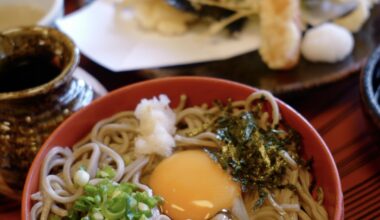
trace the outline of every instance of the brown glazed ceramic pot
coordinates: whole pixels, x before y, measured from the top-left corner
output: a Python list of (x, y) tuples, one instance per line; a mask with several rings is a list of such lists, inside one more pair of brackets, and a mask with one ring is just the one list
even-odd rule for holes
[[(79, 50), (67, 36), (55, 29), (44, 27), (23, 27), (0, 32), (0, 193), (15, 198), (19, 198), (29, 166), (40, 147), (52, 131), (68, 116), (91, 102), (94, 97), (94, 91), (84, 81), (73, 78), (73, 72), (79, 63)], [(58, 68), (56, 74), (44, 82), (26, 88), (20, 87), (18, 82), (28, 84), (24, 79), (31, 80), (42, 76), (39, 66), (33, 71), (25, 72), (34, 76), (25, 77), (19, 72), (20, 77), (14, 78), (12, 82), (6, 82), (7, 78), (1, 74), (15, 74), (13, 70), (3, 71), (7, 62), (25, 57), (47, 52), (52, 55), (50, 61)], [(6, 90), (5, 87), (16, 88), (15, 90)], [(38, 63), (43, 67), (44, 63)]]

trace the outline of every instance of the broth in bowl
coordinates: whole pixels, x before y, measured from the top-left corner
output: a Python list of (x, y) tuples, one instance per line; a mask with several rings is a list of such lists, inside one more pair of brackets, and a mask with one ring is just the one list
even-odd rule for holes
[(36, 24), (40, 19), (42, 19), (45, 13), (44, 11), (36, 7), (33, 7), (33, 5), (29, 5), (25, 4), (23, 5), (11, 4), (7, 5), (5, 4), (0, 7), (0, 30), (4, 30), (10, 28), (21, 26), (32, 25)]
[[(50, 217), (76, 219), (84, 218), (129, 219), (250, 219), (287, 216), (316, 219), (340, 219), (342, 215), (342, 198), (339, 179), (335, 165), (327, 148), (313, 128), (288, 106), (274, 99), (270, 93), (227, 81), (208, 78), (186, 77), (148, 81), (120, 89), (97, 101), (65, 122), (47, 141), (34, 162), (28, 176), (23, 199), (23, 216), (26, 220)], [(305, 161), (314, 158), (312, 167)], [(329, 173), (328, 177), (321, 173)]]
[(4, 31), (8, 29), (17, 28), (27, 26), (41, 25), (42, 26), (50, 26), (54, 27), (56, 20), (64, 15), (64, 0), (0, 0), (0, 31)]
[(39, 86), (51, 81), (60, 74), (63, 68), (58, 62), (60, 57), (49, 51), (45, 51), (36, 54), (32, 54), (12, 57), (10, 56), (0, 60), (0, 93), (11, 92), (19, 91)]

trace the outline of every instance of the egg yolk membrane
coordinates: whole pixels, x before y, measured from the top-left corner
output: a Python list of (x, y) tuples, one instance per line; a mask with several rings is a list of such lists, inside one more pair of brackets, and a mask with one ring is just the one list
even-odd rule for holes
[(165, 201), (161, 207), (164, 213), (173, 219), (178, 220), (190, 219), (195, 220), (206, 219), (210, 218), (223, 209), (231, 209), (234, 199), (240, 196), (240, 189), (239, 184), (233, 181), (230, 175), (225, 172), (218, 163), (212, 160), (205, 152), (198, 150), (188, 150), (179, 152), (164, 160), (156, 167), (151, 176), (149, 185), (153, 190), (154, 194), (161, 196)]

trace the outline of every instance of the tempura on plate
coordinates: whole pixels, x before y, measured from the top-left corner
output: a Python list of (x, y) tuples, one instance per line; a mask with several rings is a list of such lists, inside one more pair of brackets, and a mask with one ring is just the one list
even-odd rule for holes
[[(314, 9), (305, 7), (307, 1), (313, 0), (123, 0), (125, 6), (133, 11), (136, 19), (143, 28), (147, 30), (153, 30), (168, 36), (179, 35), (184, 34), (192, 30), (195, 24), (203, 23), (207, 27), (205, 32), (212, 35), (219, 34), (224, 32), (236, 35), (243, 30), (246, 23), (258, 20), (259, 24), (261, 43), (259, 47), (259, 52), (264, 62), (272, 69), (288, 69), (292, 68), (298, 64), (300, 57), (300, 49), (303, 33), (308, 31), (310, 26), (314, 25), (302, 16), (302, 12)], [(334, 23), (354, 33), (359, 31), (368, 19), (370, 15), (370, 10), (378, 0), (325, 0), (327, 1), (343, 3), (349, 1), (355, 4), (355, 8), (349, 11), (342, 16), (327, 20), (326, 23)], [(322, 62), (327, 59), (330, 62), (338, 62), (327, 58), (322, 58), (317, 62)], [(349, 54), (344, 54), (345, 59)], [(311, 56), (305, 56), (306, 59)], [(330, 10), (326, 8), (322, 10)]]

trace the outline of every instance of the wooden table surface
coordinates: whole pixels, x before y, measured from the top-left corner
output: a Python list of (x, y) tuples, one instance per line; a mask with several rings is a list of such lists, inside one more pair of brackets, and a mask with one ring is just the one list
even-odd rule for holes
[[(345, 79), (335, 83), (297, 94), (280, 96), (280, 98), (300, 112), (316, 128), (328, 145), (335, 159), (341, 179), (344, 196), (345, 215), (345, 219), (380, 219), (380, 132), (366, 115), (363, 108), (360, 96), (359, 85), (359, 72)], [(118, 74), (113, 73), (82, 56), (81, 66), (95, 77), (110, 91), (123, 86), (150, 78), (148, 75), (137, 72), (131, 72)], [(17, 201), (13, 201), (1, 196), (0, 197), (0, 219), (21, 219), (20, 214), (20, 205)], [(67, 0), (65, 5), (66, 13), (69, 13), (79, 7), (85, 1), (75, 0)]]

